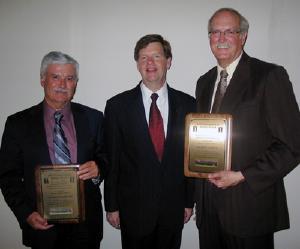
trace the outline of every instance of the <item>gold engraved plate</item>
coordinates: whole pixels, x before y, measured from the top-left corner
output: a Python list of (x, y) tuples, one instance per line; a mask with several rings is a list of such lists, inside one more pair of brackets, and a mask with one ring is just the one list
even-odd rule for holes
[(231, 152), (232, 130), (232, 116), (228, 114), (209, 114), (191, 113), (186, 116), (185, 131), (185, 147), (184, 160), (185, 176), (191, 177), (206, 178), (208, 173), (210, 173), (230, 169), (231, 161)]
[(50, 166), (38, 166), (35, 171), (37, 196), (37, 202), (38, 212), (50, 223), (78, 223), (85, 219), (83, 181), (78, 178), (77, 173), (79, 165), (52, 165)]

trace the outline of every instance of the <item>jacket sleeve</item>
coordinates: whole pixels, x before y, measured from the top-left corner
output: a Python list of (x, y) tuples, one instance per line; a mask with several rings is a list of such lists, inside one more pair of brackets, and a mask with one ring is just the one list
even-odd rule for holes
[[(185, 208), (193, 208), (194, 206), (194, 199), (195, 183), (195, 179), (190, 177), (186, 177), (185, 175)], [(188, 107), (188, 111), (186, 114), (187, 116), (187, 114), (196, 112), (196, 103), (194, 98), (191, 98), (191, 100), (189, 103)], [(185, 138), (185, 132), (183, 132), (184, 137), (183, 140), (184, 142)]]
[(246, 180), (250, 187), (255, 193), (259, 193), (275, 183), (276, 181), (280, 180), (297, 166), (300, 161), (300, 118), (298, 106), (293, 91), (292, 86), (287, 73), (284, 68), (277, 66), (273, 70), (269, 71), (264, 80), (266, 79), (263, 100), (264, 98), (263, 108), (267, 130), (271, 135), (272, 141), (269, 147), (260, 155), (256, 159), (252, 164), (248, 165), (242, 172)]
[(107, 157), (105, 148), (104, 143), (104, 121), (102, 112), (96, 112), (98, 113), (97, 118), (95, 123), (97, 124), (96, 133), (97, 134), (96, 138), (96, 142), (95, 155), (94, 154), (95, 160), (99, 168), (100, 176), (97, 178), (96, 179), (97, 184), (100, 184), (104, 179), (107, 173)]
[(107, 170), (107, 174), (104, 183), (104, 195), (105, 211), (109, 212), (119, 211), (118, 200), (118, 189), (119, 169), (120, 155), (121, 151), (120, 140), (120, 131), (118, 127), (118, 123), (116, 110), (114, 108), (112, 103), (109, 100), (106, 105), (104, 117), (104, 127), (105, 133), (104, 135), (105, 147), (107, 151), (107, 157), (108, 161)]
[(20, 140), (16, 134), (19, 134), (18, 129), (20, 129), (13, 120), (9, 117), (6, 122), (4, 131), (2, 141), (0, 152), (0, 187), (5, 200), (10, 208), (13, 212), (22, 227), (26, 222), (26, 218), (34, 211), (35, 211), (30, 202), (29, 198), (26, 196), (24, 178), (24, 158)]

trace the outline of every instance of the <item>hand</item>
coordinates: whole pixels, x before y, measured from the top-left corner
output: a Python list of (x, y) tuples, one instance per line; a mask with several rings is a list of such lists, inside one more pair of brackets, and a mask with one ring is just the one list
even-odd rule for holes
[(80, 179), (85, 180), (95, 178), (100, 174), (97, 164), (96, 165), (95, 161), (89, 161), (85, 163), (80, 165), (79, 170), (77, 173)]
[(116, 212), (107, 212), (106, 215), (107, 220), (110, 224), (112, 226), (117, 229), (120, 229), (120, 224), (119, 211), (114, 211)]
[(185, 208), (184, 213), (184, 223), (187, 223), (190, 219), (193, 214), (193, 208)]
[(49, 225), (46, 220), (42, 217), (40, 215), (38, 212), (33, 212), (28, 216), (26, 220), (27, 222), (33, 229), (38, 230), (46, 230), (54, 226), (55, 225)]
[(234, 186), (245, 180), (245, 179), (241, 172), (239, 170), (238, 172), (234, 171), (221, 171), (219, 172), (208, 174), (208, 180), (212, 183), (219, 188), (226, 189), (226, 188)]

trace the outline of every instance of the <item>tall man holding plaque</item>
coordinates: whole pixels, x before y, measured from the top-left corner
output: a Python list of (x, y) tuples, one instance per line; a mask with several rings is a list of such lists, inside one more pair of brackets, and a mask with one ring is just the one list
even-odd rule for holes
[(287, 204), (283, 178), (300, 163), (300, 117), (298, 107), (288, 75), (283, 67), (258, 60), (247, 55), (243, 50), (246, 41), (249, 25), (247, 20), (234, 9), (225, 8), (216, 11), (210, 19), (208, 25), (209, 40), (211, 49), (217, 61), (218, 65), (199, 78), (196, 91), (197, 103), (197, 112), (202, 113), (232, 114), (232, 146), (231, 169), (208, 174), (208, 180), (197, 180), (196, 187), (196, 207), (197, 223), (201, 249), (269, 249), (274, 248), (274, 232), (289, 228), (289, 221)]
[[(101, 194), (99, 188), (103, 173), (102, 136), (102, 124), (103, 116), (101, 112), (83, 105), (71, 102), (77, 86), (79, 65), (73, 58), (60, 52), (49, 52), (42, 60), (40, 73), (41, 85), (44, 89), (44, 101), (37, 105), (8, 117), (2, 139), (0, 159), (0, 186), (6, 201), (18, 220), (22, 231), (24, 245), (37, 249), (77, 248), (84, 249), (99, 249), (102, 236), (102, 217)], [(49, 218), (51, 221), (51, 214), (64, 215), (58, 223), (51, 223), (43, 214), (36, 212), (41, 200), (37, 199), (35, 171), (38, 167), (48, 166), (60, 169), (67, 168), (73, 164), (80, 165), (74, 176), (70, 177), (71, 182), (84, 181), (84, 192), (75, 194), (68, 189), (66, 185), (60, 183), (64, 180), (64, 175), (60, 173), (55, 179), (50, 177), (56, 172), (49, 170), (49, 178), (44, 178), (43, 183), (49, 185), (53, 180), (52, 188), (44, 186), (41, 195), (44, 199), (47, 192), (54, 192), (45, 208), (54, 203), (59, 206), (53, 208)], [(69, 216), (63, 213), (70, 214), (79, 207), (73, 206), (64, 207), (65, 201), (71, 197), (80, 199), (84, 197), (83, 207), (85, 211), (84, 217), (78, 217), (82, 222), (74, 224), (65, 224), (63, 219)], [(57, 199), (59, 195), (64, 199)]]
[(185, 115), (195, 110), (195, 100), (190, 96), (168, 86), (166, 81), (167, 71), (171, 66), (172, 56), (170, 44), (162, 36), (155, 34), (143, 36), (136, 44), (134, 55), (142, 80), (135, 88), (117, 95), (107, 101), (105, 112), (105, 138), (109, 162), (109, 172), (105, 182), (104, 195), (108, 221), (113, 227), (121, 229), (122, 245), (123, 249), (160, 249), (164, 248), (173, 249), (180, 248), (183, 224), (188, 221), (192, 215), (193, 199), (193, 182), (184, 178), (183, 163), (184, 135), (184, 123)]

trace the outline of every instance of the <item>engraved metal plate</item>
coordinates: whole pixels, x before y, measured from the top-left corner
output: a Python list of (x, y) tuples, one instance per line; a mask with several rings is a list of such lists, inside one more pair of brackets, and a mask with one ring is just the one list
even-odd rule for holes
[(232, 130), (232, 116), (228, 114), (209, 114), (191, 113), (186, 116), (185, 131), (185, 142), (184, 163), (185, 175), (189, 177), (206, 178), (208, 173), (210, 173), (230, 169), (231, 161), (231, 152)]
[(50, 223), (79, 223), (85, 219), (84, 196), (84, 183), (77, 175), (79, 165), (49, 165), (45, 166), (37, 166), (35, 172), (36, 187), (38, 212)]

